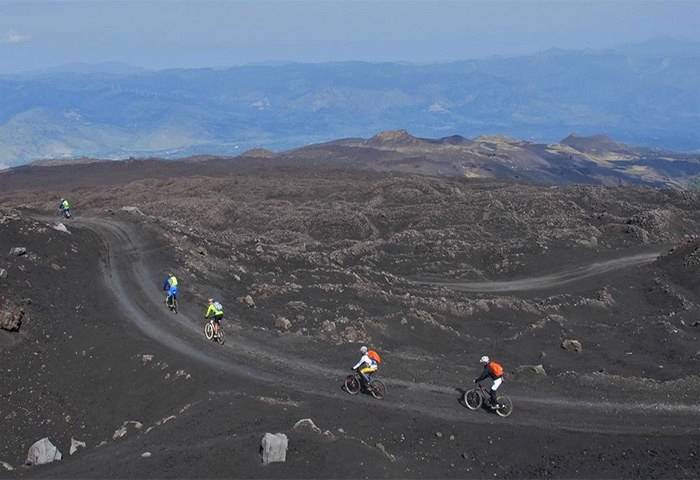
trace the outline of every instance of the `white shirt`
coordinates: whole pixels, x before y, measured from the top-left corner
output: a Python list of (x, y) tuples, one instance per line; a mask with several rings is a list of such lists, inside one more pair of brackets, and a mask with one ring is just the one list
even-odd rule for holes
[(366, 354), (364, 354), (359, 361), (353, 368), (353, 369), (357, 369), (358, 368), (364, 363), (368, 365), (369, 366), (376, 366), (376, 362), (372, 359)]

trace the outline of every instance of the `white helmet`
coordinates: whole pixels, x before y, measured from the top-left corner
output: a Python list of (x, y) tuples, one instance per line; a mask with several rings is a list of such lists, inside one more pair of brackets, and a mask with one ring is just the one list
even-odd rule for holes
[(480, 363), (484, 365), (488, 364), (490, 360), (488, 356), (485, 355), (480, 358)]
[(360, 350), (360, 351), (362, 354), (366, 354), (368, 350), (369, 349), (365, 346), (362, 346)]

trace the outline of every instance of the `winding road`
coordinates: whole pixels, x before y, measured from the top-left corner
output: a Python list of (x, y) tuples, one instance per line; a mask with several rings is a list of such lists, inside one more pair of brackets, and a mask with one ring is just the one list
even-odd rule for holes
[(508, 292), (541, 290), (561, 286), (613, 271), (652, 263), (663, 252), (654, 252), (632, 255), (563, 270), (552, 274), (509, 281), (460, 282), (433, 280), (414, 280), (413, 283), (417, 284), (446, 287), (463, 292)]
[[(455, 401), (459, 394), (454, 387), (404, 379), (381, 377), (389, 387), (388, 396), (384, 401), (377, 401), (365, 396), (350, 397), (338, 388), (348, 371), (323, 367), (284, 351), (283, 345), (275, 344), (275, 340), (255, 332), (238, 331), (227, 336), (226, 346), (212, 345), (203, 338), (201, 313), (192, 306), (184, 305), (180, 315), (169, 315), (163, 304), (162, 296), (155, 290), (160, 283), (165, 266), (151, 264), (159, 256), (147, 254), (166, 248), (156, 234), (149, 234), (145, 222), (112, 218), (91, 217), (74, 219), (70, 228), (87, 228), (102, 238), (107, 253), (103, 271), (106, 284), (115, 295), (123, 315), (138, 329), (153, 340), (213, 370), (298, 392), (326, 397), (335, 401), (365, 402), (372, 407), (458, 422), (473, 423), (506, 423), (512, 425), (594, 432), (683, 434), (695, 430), (700, 413), (700, 407), (693, 405), (665, 404), (637, 402), (624, 403), (510, 394), (515, 406), (514, 414), (506, 420), (481, 412), (469, 412)], [(505, 282), (458, 283), (429, 282), (470, 291), (512, 291), (572, 282), (616, 269), (652, 262), (656, 254), (644, 254), (612, 260), (536, 278)]]

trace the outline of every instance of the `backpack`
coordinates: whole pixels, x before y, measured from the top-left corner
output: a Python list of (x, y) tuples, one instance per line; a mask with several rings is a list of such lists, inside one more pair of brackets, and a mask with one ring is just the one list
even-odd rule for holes
[(213, 303), (214, 308), (218, 311), (223, 311), (223, 307), (218, 301)]
[(367, 352), (368, 357), (373, 360), (378, 364), (381, 364), (382, 360), (380, 355), (374, 350), (371, 350)]
[(503, 366), (498, 363), (494, 361), (493, 361), (489, 363), (488, 368), (489, 372), (494, 376), (498, 378), (499, 377), (503, 376), (504, 372)]

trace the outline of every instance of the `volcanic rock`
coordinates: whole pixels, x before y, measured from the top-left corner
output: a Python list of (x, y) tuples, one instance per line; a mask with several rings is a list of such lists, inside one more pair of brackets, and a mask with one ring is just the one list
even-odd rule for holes
[(6, 279), (8, 275), (8, 273), (6, 269), (0, 268), (0, 279)]
[(53, 462), (54, 461), (60, 461), (62, 458), (62, 454), (52, 442), (46, 437), (37, 441), (29, 448), (26, 461), (26, 465), (39, 465)]
[(261, 444), (262, 463), (266, 465), (270, 463), (279, 462), (286, 462), (286, 454), (288, 446), (288, 439), (286, 435), (282, 433), (272, 434), (267, 432), (262, 439)]
[(58, 223), (54, 225), (52, 225), (52, 228), (57, 231), (70, 234), (71, 233), (63, 223)]
[(82, 441), (77, 440), (71, 437), (71, 445), (69, 451), (69, 453), (71, 456), (78, 451), (79, 448), (84, 448), (86, 447), (86, 443)]
[(0, 328), (9, 331), (19, 331), (23, 320), (25, 316), (25, 312), (23, 308), (19, 306), (15, 306), (14, 308), (8, 309), (0, 309)]
[(531, 374), (538, 375), (546, 376), (547, 374), (542, 364), (535, 365), (523, 365), (518, 367), (517, 371), (519, 372)]
[(274, 324), (275, 328), (276, 328), (283, 331), (288, 331), (292, 326), (292, 322), (286, 318), (281, 316), (276, 318)]
[(246, 305), (250, 308), (255, 308), (255, 303), (251, 295), (247, 295), (245, 296), (240, 298), (240, 302)]
[(320, 434), (323, 432), (318, 426), (317, 427), (311, 418), (304, 418), (296, 422), (293, 429), (297, 431), (305, 431)]
[(10, 249), (9, 254), (11, 256), (19, 256), (26, 255), (27, 251), (27, 249), (23, 247), (15, 247)]
[(566, 350), (568, 351), (577, 352), (581, 352), (582, 350), (582, 345), (580, 341), (573, 339), (566, 339), (562, 341), (561, 347)]

